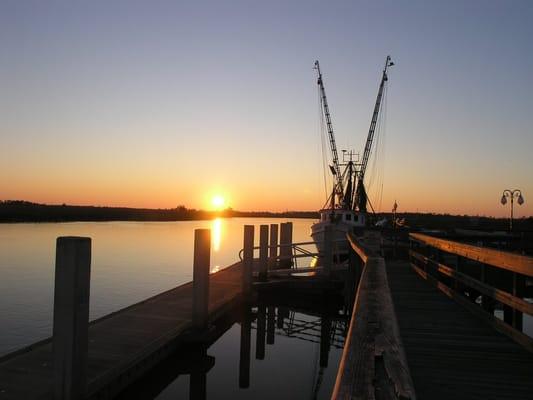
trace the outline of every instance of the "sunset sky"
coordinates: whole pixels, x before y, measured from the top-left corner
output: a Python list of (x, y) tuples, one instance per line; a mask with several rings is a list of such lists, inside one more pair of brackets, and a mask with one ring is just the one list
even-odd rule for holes
[(330, 1), (24, 1), (0, 2), (0, 109), (0, 199), (21, 199), (38, 202), (119, 206), (210, 208), (213, 196), (223, 196), (227, 205), (240, 210), (316, 210), (324, 201), (316, 73), (312, 68), (315, 59), (320, 60), (339, 149), (363, 150), (383, 64), (388, 53), (396, 64), (390, 72), (383, 156), (383, 196), (380, 202), (374, 186), (370, 196), (375, 206), (389, 212), (396, 198), (400, 211), (438, 212), (503, 216), (509, 211), (499, 203), (503, 189), (521, 189), (526, 203), (514, 208), (518, 217), (533, 215), (533, 1), (392, 1), (388, 2)]

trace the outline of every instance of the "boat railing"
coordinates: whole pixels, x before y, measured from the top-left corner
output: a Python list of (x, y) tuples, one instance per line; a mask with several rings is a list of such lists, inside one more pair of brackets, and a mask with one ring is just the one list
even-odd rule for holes
[[(288, 268), (295, 269), (314, 267), (318, 265), (324, 256), (324, 254), (316, 250), (317, 241), (308, 241), (306, 242), (291, 243), (285, 244), (269, 245), (268, 250), (269, 254), (274, 254), (274, 256), (269, 256), (268, 261), (269, 269), (274, 269), (279, 266), (285, 264)], [(254, 259), (258, 259), (261, 246), (253, 246), (254, 254)], [(346, 241), (342, 239), (332, 241), (334, 248), (334, 250), (339, 243), (345, 243)], [(244, 249), (239, 250), (239, 260), (242, 261)], [(315, 246), (313, 250), (305, 247)], [(284, 251), (290, 248), (289, 252)]]

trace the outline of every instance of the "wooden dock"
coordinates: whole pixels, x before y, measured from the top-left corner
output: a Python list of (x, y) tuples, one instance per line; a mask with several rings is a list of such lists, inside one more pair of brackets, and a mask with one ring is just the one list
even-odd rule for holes
[[(192, 328), (192, 310), (193, 286), (192, 282), (177, 287), (100, 319), (92, 322), (89, 327), (88, 366), (88, 397), (110, 398), (177, 349), (183, 343), (202, 339), (198, 336), (183, 335)], [(53, 399), (53, 365), (52, 341), (49, 339), (0, 359), (0, 399)], [(241, 290), (241, 262), (211, 275), (210, 284), (209, 309), (210, 320), (215, 320), (238, 303)]]
[(418, 399), (533, 399), (533, 355), (508, 337), (498, 332), (487, 323), (473, 316), (469, 311), (423, 280), (411, 267), (409, 262), (387, 262), (388, 281), (398, 320), (402, 342)]
[[(360, 278), (349, 330), (332, 399), (533, 399), (533, 339), (522, 332), (522, 314), (533, 314), (533, 306), (523, 299), (526, 278), (533, 277), (533, 258), (464, 244), (412, 233), (411, 237), (419, 246), (409, 251), (411, 262), (396, 259), (384, 261), (377, 237), (366, 241), (349, 234), (353, 252), (351, 267)], [(504, 314), (503, 321), (493, 315), (495, 300), (503, 304)]]

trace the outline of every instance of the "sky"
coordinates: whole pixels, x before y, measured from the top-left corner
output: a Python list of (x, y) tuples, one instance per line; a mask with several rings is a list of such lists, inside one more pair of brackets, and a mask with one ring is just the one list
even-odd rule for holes
[(0, 199), (22, 199), (36, 202), (165, 208), (180, 206), (208, 209), (215, 194), (224, 197), (226, 205), (241, 210), (317, 210), (325, 201), (315, 60), (320, 60), (338, 148), (363, 152), (385, 56), (390, 54), (396, 65), (390, 70), (386, 107), (376, 160), (368, 173), (371, 200), (376, 209), (389, 211), (396, 199), (399, 211), (506, 216), (510, 207), (499, 204), (503, 189), (521, 189), (526, 203), (514, 207), (517, 217), (533, 215), (533, 23), (532, 1), (225, 1), (5, 1), (0, 1)]

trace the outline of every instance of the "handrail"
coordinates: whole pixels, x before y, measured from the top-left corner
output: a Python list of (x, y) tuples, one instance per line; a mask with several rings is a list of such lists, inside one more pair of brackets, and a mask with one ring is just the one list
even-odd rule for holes
[(352, 250), (360, 257), (364, 264), (365, 263), (366, 263), (369, 256), (375, 256), (376, 254), (369, 248), (359, 240), (356, 238), (354, 234), (350, 233), (349, 232), (346, 236), (351, 246)]
[[(490, 324), (497, 330), (505, 334), (533, 353), (533, 338), (523, 332), (523, 313), (533, 316), (533, 304), (524, 300), (526, 277), (533, 277), (533, 258), (507, 252), (465, 244), (421, 234), (411, 233), (410, 238), (437, 250), (435, 254), (423, 254), (418, 250), (410, 249), (409, 254), (413, 270), (448, 296), (461, 304), (470, 311)], [(439, 251), (458, 256), (454, 266), (449, 266), (444, 264), (449, 257), (439, 255)], [(494, 315), (495, 301), (503, 304), (503, 321)], [(461, 258), (472, 260), (474, 264), (461, 262)]]
[(347, 236), (352, 248), (365, 264), (354, 303), (350, 325), (333, 392), (332, 399), (348, 399), (352, 398), (363, 399), (379, 398), (390, 399), (415, 399), (416, 395), (402, 344), (397, 320), (387, 279), (387, 275), (384, 258), (376, 255), (353, 235), (349, 234)]
[(440, 250), (499, 268), (522, 274), (533, 278), (533, 257), (525, 256), (488, 248), (483, 248), (454, 241), (437, 238), (423, 234), (415, 233), (408, 234), (412, 239), (436, 248)]
[(457, 280), (464, 284), (477, 290), (482, 294), (490, 297), (504, 304), (530, 315), (533, 315), (533, 304), (526, 301), (507, 292), (486, 284), (468, 275), (455, 270), (443, 264), (430, 259), (423, 255), (415, 252), (411, 250), (409, 253), (411, 257), (420, 261), (426, 264), (433, 263), (436, 267), (437, 271), (441, 273)]

